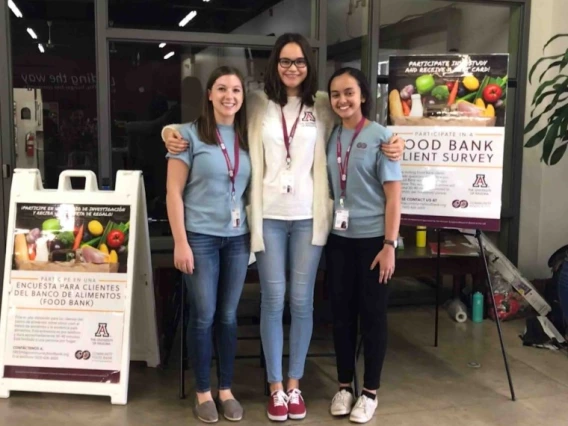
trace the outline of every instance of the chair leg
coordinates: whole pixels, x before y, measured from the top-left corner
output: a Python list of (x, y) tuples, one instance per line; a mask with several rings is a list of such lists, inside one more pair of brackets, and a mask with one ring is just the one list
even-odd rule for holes
[(180, 374), (179, 395), (180, 399), (185, 399), (185, 381), (186, 351), (186, 333), (187, 331), (185, 318), (186, 314), (186, 301), (185, 282), (182, 275), (179, 282), (181, 286), (180, 293), (181, 291), (180, 304), (181, 304), (180, 311), (180, 316), (181, 338), (180, 361)]

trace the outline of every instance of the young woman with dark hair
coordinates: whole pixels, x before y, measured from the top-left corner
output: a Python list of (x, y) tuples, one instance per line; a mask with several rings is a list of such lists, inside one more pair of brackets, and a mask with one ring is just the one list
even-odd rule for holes
[[(394, 272), (396, 243), (400, 224), (402, 175), (400, 163), (391, 161), (381, 152), (381, 145), (387, 144), (392, 135), (389, 130), (368, 118), (371, 108), (370, 87), (362, 71), (352, 68), (342, 68), (334, 73), (329, 82), (330, 104), (342, 123), (332, 133), (328, 147), (327, 164), (334, 201), (334, 222), (326, 248), (326, 262), (333, 321), (333, 330), (339, 388), (331, 403), (331, 414), (335, 416), (349, 415), (352, 422), (365, 423), (372, 418), (377, 406), (376, 392), (380, 385), (380, 378), (387, 345), (387, 319), (388, 283)], [(356, 400), (352, 387), (358, 331), (360, 324), (364, 350), (364, 384), (362, 395)]]
[(168, 153), (167, 192), (167, 211), (174, 241), (174, 266), (183, 273), (189, 301), (188, 347), (195, 377), (197, 394), (195, 410), (198, 418), (205, 423), (218, 422), (218, 410), (211, 393), (210, 380), (210, 368), (213, 351), (212, 332), (214, 323), (219, 359), (219, 376), (217, 404), (227, 419), (237, 421), (242, 419), (243, 409), (231, 392), (237, 337), (236, 311), (245, 280), (250, 253), (250, 239), (245, 210), (245, 193), (250, 181), (251, 170), (248, 152), (245, 99), (243, 79), (238, 70), (230, 67), (221, 67), (214, 70), (207, 84), (207, 95), (204, 99), (201, 116), (194, 122), (182, 125), (178, 131), (188, 143), (188, 149), (177, 154)]
[[(306, 407), (299, 388), (313, 329), (313, 297), (316, 275), (323, 247), (326, 243), (331, 227), (333, 202), (330, 197), (326, 163), (326, 144), (336, 122), (330, 107), (328, 93), (317, 91), (317, 71), (310, 46), (302, 35), (287, 33), (278, 38), (270, 56), (266, 70), (264, 90), (247, 94), (249, 140), (252, 171), (250, 198), (247, 217), (251, 231), (251, 247), (256, 256), (261, 286), (261, 336), (271, 394), (267, 408), (267, 416), (272, 420), (303, 419), (306, 415)], [(290, 351), (287, 383), (284, 388), (282, 369), (283, 345), (283, 313), (285, 301), (287, 270), (290, 274), (289, 280), (291, 324), (289, 341)], [(179, 133), (167, 126), (162, 135), (169, 152), (178, 152), (186, 146)], [(386, 149), (390, 158), (399, 158), (404, 148), (404, 140), (394, 137)]]

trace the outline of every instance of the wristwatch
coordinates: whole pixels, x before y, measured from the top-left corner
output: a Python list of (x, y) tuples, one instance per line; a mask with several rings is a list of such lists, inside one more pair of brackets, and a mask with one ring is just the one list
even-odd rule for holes
[(384, 244), (387, 244), (392, 246), (396, 249), (398, 245), (398, 244), (397, 240), (390, 240), (384, 239)]

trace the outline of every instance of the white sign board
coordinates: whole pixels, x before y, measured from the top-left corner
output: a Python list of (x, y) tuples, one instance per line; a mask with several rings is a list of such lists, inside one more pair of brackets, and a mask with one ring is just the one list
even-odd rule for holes
[(477, 229), (495, 231), (500, 229), (501, 207), (508, 83), (508, 54), (483, 55), (442, 54), (431, 55), (392, 56), (389, 60), (389, 129), (406, 140), (406, 148), (401, 162), (403, 175), (402, 202), (402, 225)]
[[(136, 350), (132, 352), (132, 359), (144, 360), (151, 366), (159, 365), (159, 357), (144, 187), (140, 171), (118, 171), (115, 191), (98, 191), (96, 177), (91, 171), (66, 171), (61, 174), (57, 191), (43, 189), (39, 170), (17, 169), (14, 174), (10, 202), (0, 332), (2, 337), (0, 345), (0, 396), (7, 398), (12, 390), (99, 395), (109, 395), (113, 404), (126, 404), (131, 354), (131, 321), (134, 315), (136, 327), (132, 329)], [(86, 178), (85, 190), (72, 190), (70, 177)]]

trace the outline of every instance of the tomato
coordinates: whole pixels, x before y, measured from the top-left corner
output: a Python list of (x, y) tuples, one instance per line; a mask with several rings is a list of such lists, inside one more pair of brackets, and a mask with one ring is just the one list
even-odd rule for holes
[(488, 84), (483, 91), (483, 97), (486, 102), (493, 103), (498, 101), (501, 97), (503, 93), (501, 87), (496, 84)]
[(448, 81), (444, 84), (446, 84), (447, 88), (451, 91), (453, 88), (455, 84), (455, 82), (453, 81)]
[(125, 238), (124, 233), (119, 230), (111, 230), (107, 236), (107, 243), (109, 247), (114, 248), (119, 248), (124, 242)]

